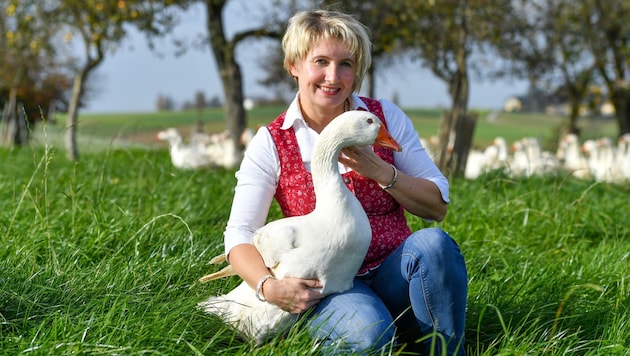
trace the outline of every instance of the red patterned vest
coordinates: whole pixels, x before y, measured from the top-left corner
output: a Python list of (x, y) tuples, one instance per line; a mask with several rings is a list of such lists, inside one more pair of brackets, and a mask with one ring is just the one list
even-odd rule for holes
[[(373, 236), (366, 258), (358, 274), (363, 274), (376, 267), (411, 234), (403, 209), (400, 205), (373, 180), (361, 176), (352, 170), (342, 175), (347, 187), (352, 191), (361, 203), (368, 216), (372, 228)], [(294, 130), (292, 128), (285, 130), (280, 129), (285, 117), (286, 112), (279, 116), (267, 126), (275, 143), (278, 152), (280, 163), (280, 175), (275, 197), (285, 217), (309, 214), (315, 207), (315, 198), (311, 174), (305, 167), (302, 161)], [(364, 97), (360, 98), (367, 104), (369, 111), (377, 115), (385, 126), (386, 123), (380, 102), (376, 100)], [(374, 147), (377, 155), (387, 162), (393, 163), (393, 152), (389, 149), (381, 147)]]

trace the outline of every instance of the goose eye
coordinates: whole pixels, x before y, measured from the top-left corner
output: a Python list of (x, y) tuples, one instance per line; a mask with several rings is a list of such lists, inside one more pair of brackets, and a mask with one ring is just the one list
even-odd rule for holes
[(368, 118), (367, 121), (369, 124), (375, 123), (374, 122), (373, 118)]

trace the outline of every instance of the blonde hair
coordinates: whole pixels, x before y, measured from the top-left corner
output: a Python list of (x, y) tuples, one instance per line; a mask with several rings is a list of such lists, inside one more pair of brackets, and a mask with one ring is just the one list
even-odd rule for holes
[(350, 52), (354, 54), (357, 65), (353, 90), (360, 90), (363, 79), (371, 64), (371, 45), (368, 28), (351, 16), (337, 11), (321, 10), (300, 11), (289, 20), (287, 29), (282, 40), (282, 48), (284, 52), (284, 67), (291, 74), (290, 69), (297, 61), (305, 58), (312, 47), (317, 46), (317, 42), (323, 39), (336, 39), (345, 44)]

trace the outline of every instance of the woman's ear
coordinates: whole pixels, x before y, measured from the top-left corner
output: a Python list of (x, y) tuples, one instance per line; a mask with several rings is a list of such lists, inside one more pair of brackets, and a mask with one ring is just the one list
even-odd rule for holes
[(289, 67), (291, 76), (297, 79), (298, 75), (299, 77), (299, 72), (295, 64), (293, 64), (289, 65)]

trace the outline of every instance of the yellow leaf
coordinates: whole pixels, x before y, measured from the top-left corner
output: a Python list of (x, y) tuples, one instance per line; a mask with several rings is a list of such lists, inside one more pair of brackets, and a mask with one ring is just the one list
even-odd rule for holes
[(16, 6), (13, 4), (9, 4), (11, 5), (7, 6), (6, 11), (7, 15), (11, 17), (15, 16), (15, 14)]

